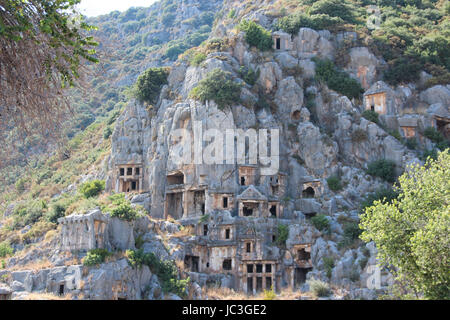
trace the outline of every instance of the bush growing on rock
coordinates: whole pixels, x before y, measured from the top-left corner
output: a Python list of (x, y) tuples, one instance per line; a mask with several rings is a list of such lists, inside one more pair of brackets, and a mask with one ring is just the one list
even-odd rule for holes
[(255, 85), (256, 82), (259, 77), (260, 73), (260, 72), (259, 68), (258, 71), (255, 72), (252, 68), (247, 68), (243, 66), (241, 66), (239, 73), (240, 73), (240, 77), (248, 84), (252, 86)]
[(278, 226), (276, 240), (277, 245), (281, 246), (285, 246), (289, 235), (289, 229), (288, 225), (283, 224), (279, 224)]
[(19, 229), (32, 224), (36, 222), (43, 216), (47, 209), (47, 205), (45, 201), (35, 200), (21, 204), (14, 209), (13, 222), (11, 227), (15, 230)]
[(135, 85), (135, 95), (138, 100), (142, 103), (154, 104), (156, 103), (162, 88), (162, 87), (168, 83), (167, 79), (169, 71), (169, 68), (148, 68), (144, 73), (139, 76)]
[(273, 43), (271, 32), (265, 29), (254, 21), (243, 20), (239, 25), (240, 30), (246, 33), (245, 39), (249, 45), (257, 48), (262, 51), (266, 51), (272, 49)]
[(393, 200), (398, 198), (399, 193), (393, 189), (391, 188), (380, 188), (382, 189), (378, 189), (375, 193), (369, 194), (366, 198), (361, 204), (362, 209), (363, 211), (368, 207), (372, 206), (376, 201), (380, 201), (389, 203)]
[(330, 189), (335, 192), (342, 190), (343, 186), (342, 186), (340, 178), (338, 176), (334, 176), (327, 179), (327, 183)]
[(329, 88), (341, 94), (346, 96), (350, 99), (359, 98), (363, 92), (362, 88), (358, 81), (350, 77), (347, 73), (343, 71), (338, 69), (331, 60), (327, 59), (324, 60), (314, 59), (316, 63), (316, 75), (317, 79), (322, 81), (326, 83)]
[(320, 297), (326, 297), (330, 295), (332, 293), (328, 284), (322, 281), (314, 279), (312, 279), (308, 281), (309, 287), (310, 285), (310, 290), (315, 296)]
[(322, 214), (320, 214), (311, 218), (311, 221), (314, 227), (320, 231), (324, 231), (329, 229), (329, 221), (326, 215)]
[(203, 104), (207, 101), (215, 101), (219, 109), (223, 110), (226, 107), (240, 102), (241, 84), (234, 82), (230, 73), (217, 68), (210, 72), (205, 79), (201, 80), (195, 88), (190, 92), (190, 98), (200, 100)]
[(126, 255), (131, 266), (137, 268), (141, 267), (143, 265), (147, 265), (151, 270), (151, 271), (157, 275), (162, 285), (162, 289), (165, 294), (171, 292), (176, 294), (181, 297), (186, 297), (186, 288), (190, 281), (189, 278), (183, 280), (178, 278), (178, 270), (174, 262), (170, 260), (163, 261), (157, 258), (152, 252), (146, 253), (141, 249), (137, 250), (127, 250)]
[(303, 13), (295, 13), (291, 15), (286, 16), (279, 19), (275, 27), (278, 30), (282, 30), (293, 35), (298, 34), (300, 28), (305, 27), (317, 30), (328, 29), (341, 24), (345, 21), (338, 17), (333, 17), (326, 14), (318, 14), (308, 15), (302, 12)]
[(104, 189), (105, 187), (105, 181), (98, 180), (94, 180), (94, 181), (87, 182), (80, 186), (80, 193), (86, 198), (90, 198), (98, 196)]
[(381, 178), (386, 181), (391, 183), (395, 182), (396, 177), (395, 170), (395, 164), (393, 161), (389, 160), (382, 159), (373, 162), (368, 165), (368, 168), (367, 173), (370, 175)]
[(335, 262), (333, 258), (331, 257), (324, 257), (323, 259), (324, 265), (325, 271), (326, 269), (327, 277), (330, 278), (331, 278), (332, 274), (332, 271), (335, 266)]
[(424, 132), (424, 136), (433, 142), (436, 143), (437, 148), (443, 151), (444, 150), (449, 147), (449, 143), (448, 142), (442, 134), (433, 127), (427, 127)]
[(200, 52), (199, 52), (192, 55), (189, 61), (192, 66), (199, 66), (202, 62), (206, 60), (207, 57), (204, 53)]
[(13, 254), (13, 250), (9, 243), (5, 241), (0, 243), (0, 258), (3, 258), (9, 256)]
[(67, 208), (61, 203), (57, 203), (59, 202), (55, 203), (51, 206), (49, 211), (45, 214), (45, 218), (49, 221), (47, 222), (56, 223), (58, 222), (56, 221), (60, 218), (65, 216), (65, 212)]
[(410, 139), (406, 139), (405, 145), (408, 149), (413, 150), (414, 150), (418, 147), (418, 143), (416, 138), (408, 138)]
[(367, 140), (368, 139), (368, 135), (366, 131), (362, 129), (356, 129), (352, 134), (352, 141), (356, 143), (360, 143)]
[(134, 209), (128, 201), (126, 201), (116, 205), (111, 209), (110, 213), (111, 217), (115, 217), (125, 221), (131, 221), (135, 220), (138, 216), (138, 212)]
[(84, 266), (95, 266), (101, 264), (105, 262), (106, 258), (112, 255), (108, 250), (104, 249), (95, 249), (88, 251), (88, 252), (86, 256), (82, 261)]
[(377, 124), (379, 124), (379, 114), (377, 112), (370, 110), (365, 110), (362, 114), (363, 117), (369, 121), (373, 122)]

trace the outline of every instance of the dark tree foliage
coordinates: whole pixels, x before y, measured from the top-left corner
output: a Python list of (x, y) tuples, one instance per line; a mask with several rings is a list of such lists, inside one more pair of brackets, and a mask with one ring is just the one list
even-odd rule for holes
[(167, 79), (169, 71), (167, 68), (150, 68), (138, 77), (135, 90), (136, 98), (142, 103), (155, 104), (159, 96), (162, 86), (168, 83)]
[(190, 98), (198, 99), (204, 103), (210, 100), (215, 101), (220, 109), (230, 106), (240, 101), (241, 86), (242, 85), (233, 81), (231, 73), (219, 69), (215, 69), (207, 75), (207, 77), (199, 82), (198, 86), (193, 89), (190, 94)]

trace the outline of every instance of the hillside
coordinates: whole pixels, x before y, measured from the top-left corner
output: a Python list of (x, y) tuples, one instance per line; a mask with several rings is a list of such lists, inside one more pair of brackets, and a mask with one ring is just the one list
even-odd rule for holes
[[(266, 289), (288, 299), (313, 298), (319, 286), (335, 299), (374, 299), (391, 291), (392, 277), (389, 269), (380, 270), (380, 287), (370, 287), (371, 270), (376, 264), (377, 248), (373, 242), (365, 243), (360, 239), (360, 215), (377, 200), (391, 201), (399, 196), (394, 186), (409, 164), (420, 163), (449, 147), (450, 100), (449, 1), (278, 0), (266, 1), (187, 1), (163, 0), (148, 8), (136, 8), (91, 19), (99, 45), (100, 65), (91, 68), (87, 89), (70, 92), (76, 116), (66, 126), (67, 143), (59, 148), (43, 143), (41, 137), (31, 136), (0, 172), (3, 183), (0, 193), (0, 276), (16, 299), (33, 292), (61, 292), (77, 299), (160, 299), (233, 297), (233, 291), (254, 295)], [(221, 132), (228, 130), (269, 130), (271, 144), (277, 128), (280, 142), (277, 173), (264, 174), (267, 165), (243, 163), (181, 163), (176, 159), (193, 140), (196, 125)], [(73, 272), (82, 274), (83, 286), (69, 287), (65, 281)], [(94, 282), (104, 271), (115, 276)], [(113, 281), (114, 277), (125, 283), (119, 286)], [(251, 153), (251, 141), (243, 159)]]

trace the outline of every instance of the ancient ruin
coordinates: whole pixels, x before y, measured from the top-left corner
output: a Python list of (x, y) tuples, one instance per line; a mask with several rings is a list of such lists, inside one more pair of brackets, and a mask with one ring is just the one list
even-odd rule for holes
[(86, 251), (106, 247), (107, 239), (107, 225), (108, 219), (102, 214), (100, 210), (95, 210), (88, 214), (76, 214), (63, 218), (58, 219), (58, 221), (62, 226), (61, 246), (62, 250), (71, 251), (82, 250)]

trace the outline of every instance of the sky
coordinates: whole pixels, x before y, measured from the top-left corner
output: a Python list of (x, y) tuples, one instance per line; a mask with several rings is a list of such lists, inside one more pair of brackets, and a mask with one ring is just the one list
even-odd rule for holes
[(116, 10), (121, 11), (125, 11), (131, 7), (148, 7), (157, 0), (82, 0), (79, 6), (81, 13), (89, 17), (91, 17), (106, 14)]

